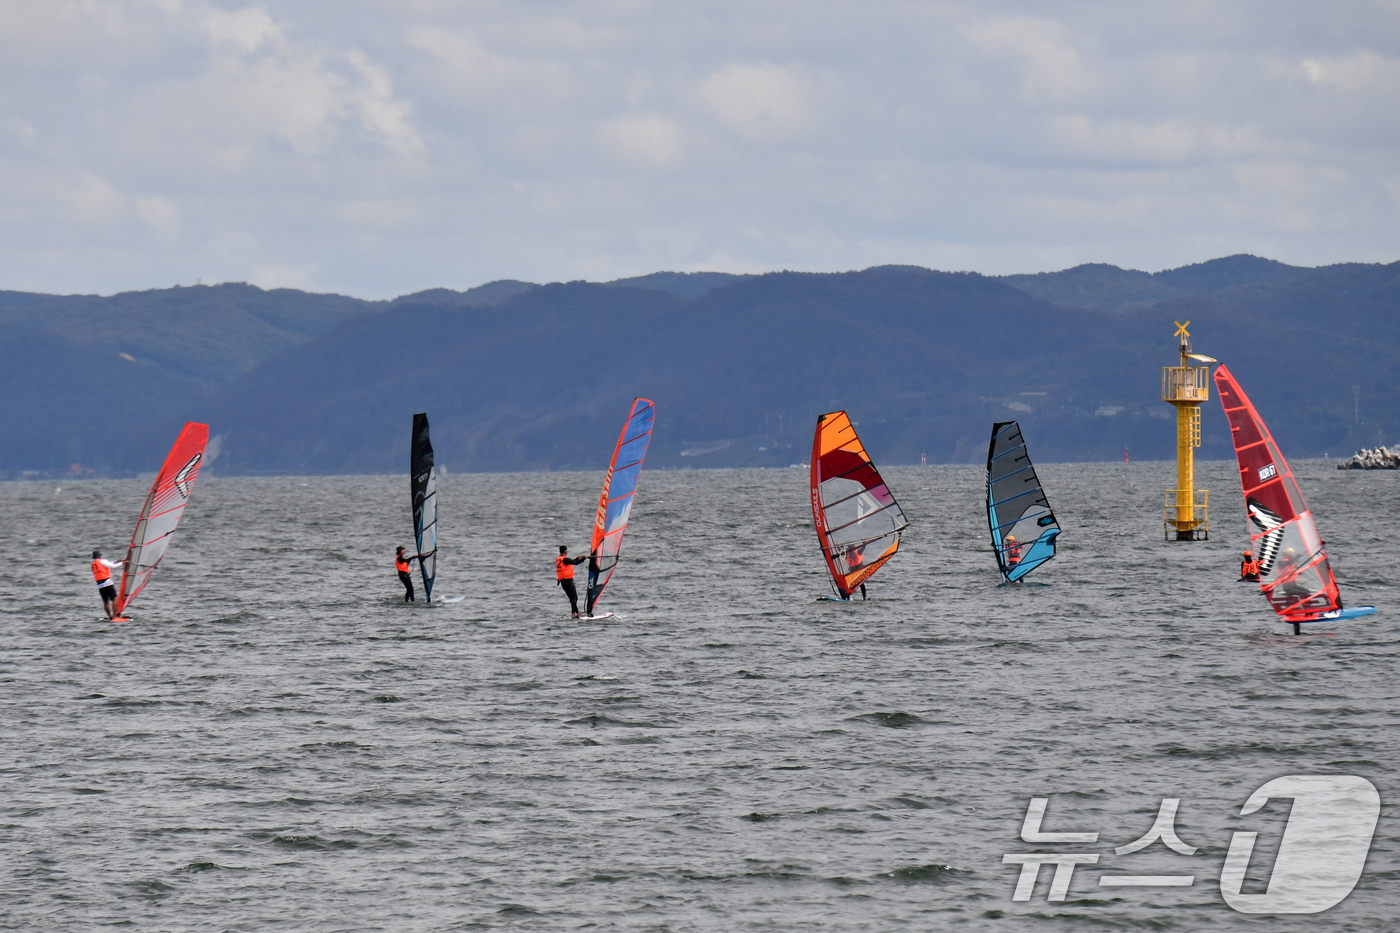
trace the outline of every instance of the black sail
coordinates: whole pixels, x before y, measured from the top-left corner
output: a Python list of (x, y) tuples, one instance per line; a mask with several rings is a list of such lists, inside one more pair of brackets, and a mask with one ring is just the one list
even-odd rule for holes
[(411, 460), (411, 485), (413, 520), (420, 569), (425, 591), (425, 600), (430, 602), (436, 567), (436, 526), (437, 514), (436, 491), (436, 472), (426, 413), (417, 413), (413, 417)]

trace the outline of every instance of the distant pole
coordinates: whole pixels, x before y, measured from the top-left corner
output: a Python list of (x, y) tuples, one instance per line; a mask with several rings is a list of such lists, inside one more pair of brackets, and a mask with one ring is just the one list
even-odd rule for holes
[(1356, 426), (1360, 426), (1359, 409), (1359, 395), (1360, 385), (1353, 385), (1354, 399), (1354, 423)]

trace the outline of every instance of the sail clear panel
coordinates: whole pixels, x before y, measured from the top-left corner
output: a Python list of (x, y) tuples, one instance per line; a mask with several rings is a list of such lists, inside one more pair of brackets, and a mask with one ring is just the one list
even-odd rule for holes
[(863, 447), (846, 412), (840, 411), (818, 416), (810, 468), (811, 497), (815, 528), (832, 583), (839, 597), (846, 600), (898, 550), (901, 532), (909, 523)]
[(1220, 365), (1214, 375), (1217, 390), (1232, 431), (1252, 548), (1260, 565), (1260, 589), (1272, 608), (1287, 621), (1306, 621), (1341, 607), (1339, 592), (1320, 537), (1297, 482), (1259, 414), (1225, 365)]
[(437, 529), (436, 472), (426, 413), (420, 413), (413, 416), (411, 452), (411, 500), (417, 552), (420, 556), (419, 565), (425, 592), (425, 600), (430, 602), (436, 567)]
[(992, 430), (987, 463), (987, 507), (990, 532), (1000, 571), (1008, 582), (1015, 582), (1055, 556), (1056, 542), (1060, 529), (1033, 467), (1018, 422), (994, 423)]
[(116, 614), (120, 615), (149, 582), (154, 571), (165, 555), (193, 488), (208, 440), (208, 425), (190, 422), (185, 425), (155, 479), (139, 517), (128, 549), (116, 606)]
[(593, 609), (617, 566), (623, 535), (628, 524), (640, 473), (649, 445), (655, 418), (654, 405), (649, 399), (636, 398), (621, 433), (606, 475), (596, 514), (589, 561), (588, 587), (586, 597), (587, 614), (592, 615)]

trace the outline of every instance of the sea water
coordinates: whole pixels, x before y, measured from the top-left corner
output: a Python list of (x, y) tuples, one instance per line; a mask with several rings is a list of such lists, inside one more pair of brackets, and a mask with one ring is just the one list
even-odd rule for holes
[[(644, 472), (619, 566), (599, 608), (616, 614), (604, 622), (572, 622), (552, 571), (558, 544), (585, 553), (601, 477), (593, 474), (450, 475), (440, 480), (439, 567), (433, 602), (404, 603), (392, 560), (396, 544), (413, 548), (408, 477), (201, 478), (168, 557), (122, 623), (106, 622), (88, 568), (92, 547), (119, 558), (147, 489), (133, 481), (0, 483), (0, 694), (4, 701), (0, 771), (0, 925), (7, 929), (264, 930), (872, 930), (915, 929), (1378, 930), (1392, 925), (1397, 906), (1397, 688), (1400, 558), (1386, 531), (1400, 504), (1400, 473), (1340, 472), (1322, 461), (1294, 463), (1350, 605), (1376, 604), (1378, 614), (1294, 638), (1252, 586), (1235, 582), (1246, 528), (1233, 463), (1201, 463), (1198, 482), (1211, 490), (1209, 542), (1164, 542), (1162, 490), (1175, 483), (1170, 463), (1040, 465), (1040, 475), (1063, 529), (1058, 556), (1021, 586), (999, 586), (985, 524), (983, 471), (974, 466), (887, 469), (886, 477), (911, 522), (898, 555), (870, 581), (868, 602), (817, 602), (829, 589), (811, 525), (805, 470)], [(1285, 775), (1358, 775), (1375, 784), (1384, 807), (1362, 876), (1350, 896), (1323, 914), (1258, 917), (1225, 904), (1218, 881), (1234, 832), (1260, 833), (1243, 892), (1265, 893), (1290, 802), (1239, 815), (1251, 792)], [(1087, 853), (1060, 901), (1049, 900), (1053, 865), (1040, 870), (1028, 900), (1014, 899), (1021, 868), (1005, 855)], [(1113, 851), (1146, 835), (1167, 800), (1179, 800), (1172, 826), (1189, 856), (1158, 842), (1132, 855)], [(1026, 842), (1022, 826), (1033, 798), (1047, 800), (1041, 832), (1098, 833), (1093, 843)], [(1110, 874), (1191, 877), (1172, 886), (1105, 887)]]

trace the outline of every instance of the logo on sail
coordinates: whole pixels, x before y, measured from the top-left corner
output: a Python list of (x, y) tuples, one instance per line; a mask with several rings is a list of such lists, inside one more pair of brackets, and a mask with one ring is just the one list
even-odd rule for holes
[(1264, 573), (1269, 573), (1276, 557), (1284, 534), (1283, 522), (1279, 515), (1252, 498), (1246, 498), (1247, 511), (1253, 524), (1263, 533), (1262, 539), (1257, 546), (1259, 563)]
[(173, 482), (175, 487), (183, 499), (188, 497), (193, 477), (202, 458), (202, 452), (194, 455), (175, 475)]

